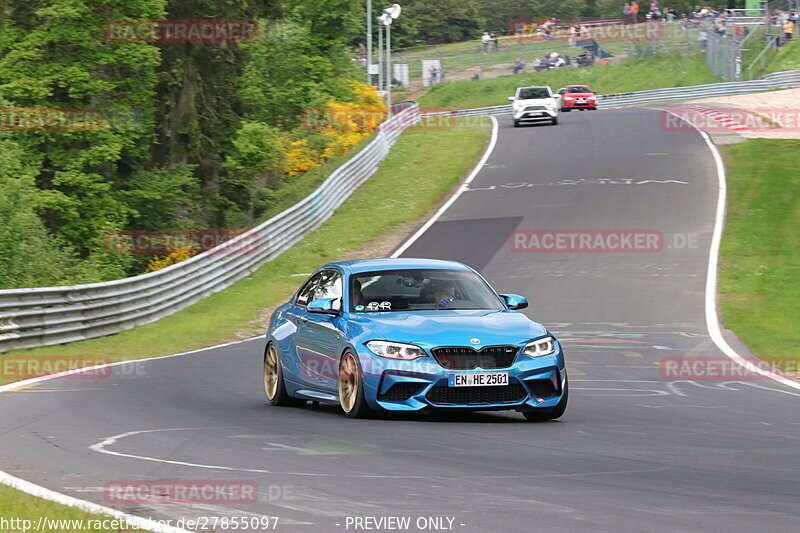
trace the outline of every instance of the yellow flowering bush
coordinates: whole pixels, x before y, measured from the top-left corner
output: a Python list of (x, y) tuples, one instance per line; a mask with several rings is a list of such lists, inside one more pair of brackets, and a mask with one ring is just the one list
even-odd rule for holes
[(149, 262), (146, 272), (153, 272), (183, 261), (192, 257), (195, 253), (191, 246), (188, 246), (170, 251), (168, 255), (155, 258)]
[(310, 147), (308, 139), (301, 139), (293, 141), (282, 139), (284, 164), (283, 167), (283, 172), (285, 176), (295, 176), (300, 175), (313, 168), (321, 165), (320, 154)]

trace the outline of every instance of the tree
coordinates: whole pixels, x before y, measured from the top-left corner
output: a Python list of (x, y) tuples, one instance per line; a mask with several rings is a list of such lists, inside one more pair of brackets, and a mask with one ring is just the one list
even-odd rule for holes
[(530, 6), (528, 0), (483, 0), (479, 5), (479, 14), (484, 20), (484, 28), (489, 31), (495, 32), (499, 34), (508, 32), (510, 22), (516, 19), (526, 19), (531, 17)]
[(480, 33), (484, 26), (484, 21), (480, 14), (477, 0), (439, 0), (432, 2), (425, 0), (412, 0), (404, 6), (403, 16), (409, 17), (418, 31), (418, 38), (431, 44), (461, 41), (477, 37)]
[(590, 6), (587, 0), (528, 0), (530, 7), (531, 13), (534, 18), (546, 18), (555, 17), (565, 21), (577, 19), (584, 17), (590, 14)]

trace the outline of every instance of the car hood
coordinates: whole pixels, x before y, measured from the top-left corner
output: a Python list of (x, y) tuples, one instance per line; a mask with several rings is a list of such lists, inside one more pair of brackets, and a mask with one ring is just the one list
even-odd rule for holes
[[(528, 319), (524, 314), (513, 311), (432, 310), (431, 311), (376, 313), (354, 315), (352, 321), (360, 327), (362, 340), (385, 340), (416, 344), (426, 347), (443, 346), (472, 346), (477, 347), (501, 344), (520, 344), (544, 335), (548, 332), (543, 326)], [(471, 339), (480, 339), (480, 344), (473, 343)]]

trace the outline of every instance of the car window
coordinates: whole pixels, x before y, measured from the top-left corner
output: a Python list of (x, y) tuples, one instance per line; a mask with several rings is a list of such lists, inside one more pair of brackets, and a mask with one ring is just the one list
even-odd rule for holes
[(341, 275), (336, 269), (327, 269), (314, 274), (305, 284), (298, 293), (295, 303), (298, 305), (305, 306), (310, 302), (317, 299), (326, 298), (341, 298), (342, 294), (342, 284)]
[(436, 269), (404, 269), (362, 273), (351, 276), (351, 285), (350, 312), (365, 312), (414, 311), (449, 309), (465, 309), (498, 310), (503, 308), (499, 299), (491, 288), (477, 275), (471, 271)]
[(591, 88), (584, 86), (580, 86), (582, 87), (571, 87), (567, 89), (568, 94), (569, 93), (590, 93), (592, 92)]
[(545, 88), (526, 88), (519, 91), (518, 99), (541, 99), (550, 97), (549, 91)]

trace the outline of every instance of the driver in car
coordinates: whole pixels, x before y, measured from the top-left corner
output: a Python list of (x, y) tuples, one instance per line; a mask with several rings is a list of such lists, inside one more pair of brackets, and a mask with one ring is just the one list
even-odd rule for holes
[(435, 286), (434, 295), (434, 299), (436, 302), (439, 309), (446, 308), (455, 298), (455, 287), (449, 283), (440, 283)]

